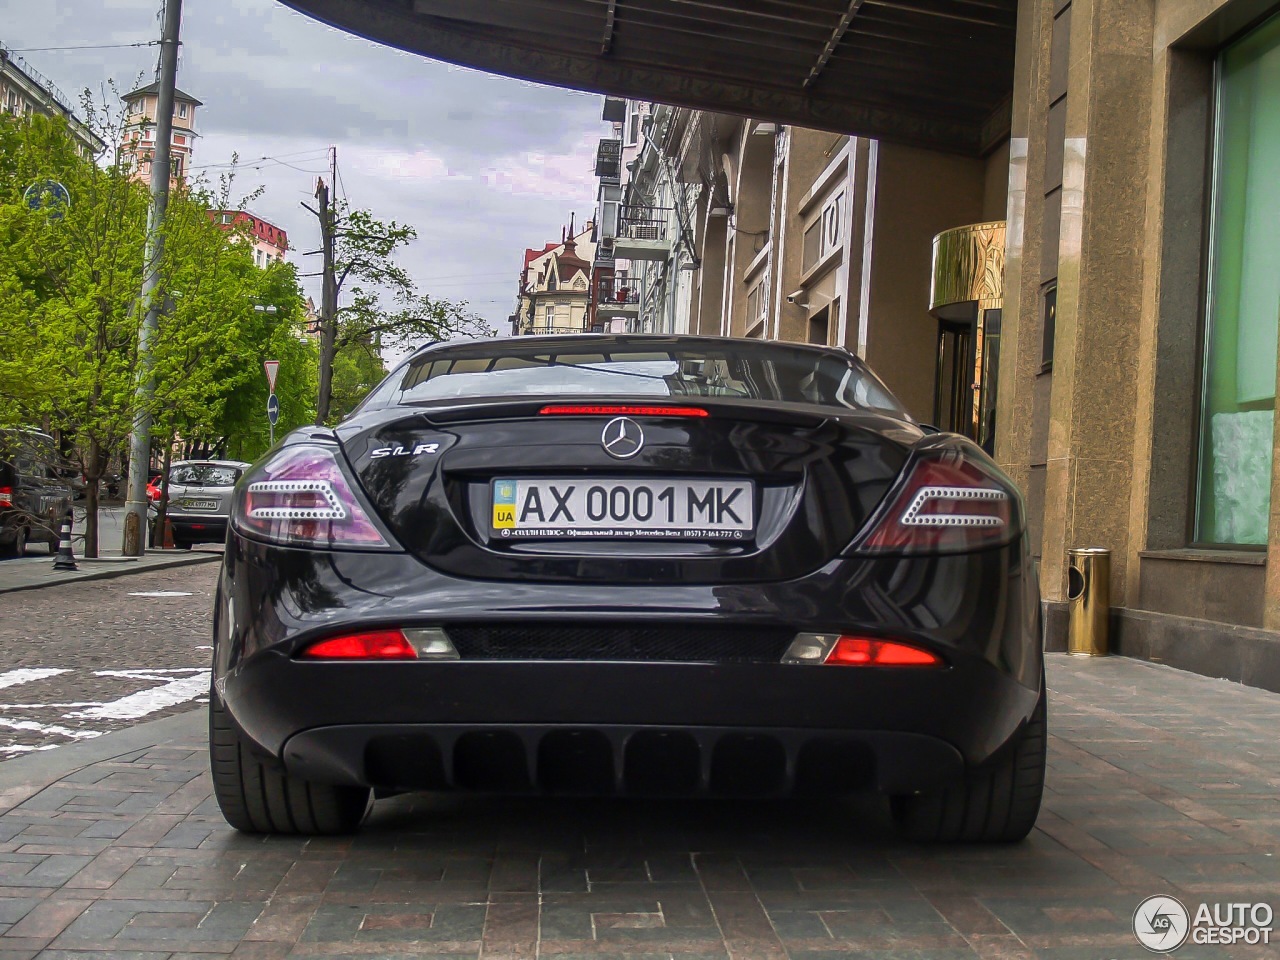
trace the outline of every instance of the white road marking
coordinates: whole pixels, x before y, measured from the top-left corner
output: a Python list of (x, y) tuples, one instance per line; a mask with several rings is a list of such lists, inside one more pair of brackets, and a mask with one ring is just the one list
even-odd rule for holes
[[(192, 676), (170, 679), (161, 686), (138, 692), (109, 703), (64, 715), (65, 719), (100, 719), (133, 720), (206, 694), (209, 686), (209, 671), (202, 669)], [(97, 671), (98, 675), (135, 677), (145, 679), (165, 679), (154, 674), (179, 672), (168, 670), (150, 671)]]
[(0, 710), (27, 710), (50, 709), (62, 709), (92, 707), (103, 705), (98, 701), (50, 703), (45, 702), (33, 703), (14, 703), (0, 704)]
[(152, 668), (121, 670), (102, 670), (94, 671), (94, 676), (105, 676), (135, 679), (164, 679), (158, 675), (171, 674), (190, 673), (208, 670), (204, 667), (193, 667), (189, 668)]
[(85, 739), (94, 738), (102, 735), (103, 731), (81, 730), (75, 730), (61, 726), (41, 724), (33, 721), (16, 720), (0, 717), (0, 726), (23, 731), (31, 731), (56, 734), (77, 739)]
[(193, 596), (192, 592), (174, 591), (145, 591), (129, 593), (128, 596), (132, 597), (153, 598), (165, 598), (186, 597)]
[(0, 674), (0, 689), (47, 678), (68, 672), (66, 669), (52, 668), (24, 668), (6, 671)]

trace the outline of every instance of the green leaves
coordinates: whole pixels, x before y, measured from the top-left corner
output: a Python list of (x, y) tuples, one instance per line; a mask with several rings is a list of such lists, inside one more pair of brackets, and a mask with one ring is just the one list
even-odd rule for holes
[[(114, 167), (103, 168), (81, 157), (62, 120), (0, 116), (0, 327), (0, 426), (35, 426), (55, 431), (71, 460), (92, 482), (123, 454), (134, 418), (139, 369), (139, 322), (149, 304), (140, 303), (149, 190)], [(314, 418), (317, 351), (304, 334), (304, 304), (293, 267), (282, 263), (260, 270), (253, 265), (251, 246), (213, 223), (209, 208), (225, 206), (198, 186), (173, 192), (165, 224), (165, 253), (159, 265), (162, 314), (151, 348), (155, 393), (150, 405), (154, 436), (162, 445), (172, 439), (251, 459), (267, 449), (266, 392), (262, 360), (280, 359), (281, 432)], [(54, 179), (68, 188), (73, 202), (58, 218), (29, 208), (21, 197), (32, 182)], [(255, 304), (273, 304), (275, 313), (254, 311)]]
[(394, 222), (384, 223), (365, 210), (338, 209), (335, 251), (335, 276), (341, 304), (337, 311), (330, 403), (320, 402), (329, 422), (337, 422), (386, 374), (380, 357), (382, 349), (409, 350), (428, 342), (460, 336), (490, 336), (494, 332), (463, 302), (438, 299), (419, 291), (415, 279), (392, 258), (397, 252), (418, 237), (415, 228)]

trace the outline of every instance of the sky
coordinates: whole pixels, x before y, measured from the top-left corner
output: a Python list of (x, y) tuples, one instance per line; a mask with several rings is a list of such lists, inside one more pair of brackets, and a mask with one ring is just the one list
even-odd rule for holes
[[(327, 175), (329, 146), (337, 146), (340, 197), (378, 217), (415, 226), (420, 238), (398, 257), (426, 293), (466, 302), (502, 334), (514, 306), (523, 250), (558, 238), (572, 211), (580, 224), (594, 208), (594, 151), (602, 132), (600, 96), (497, 77), (398, 51), (323, 25), (273, 0), (184, 0), (183, 43), (177, 86), (205, 104), (196, 114), (198, 139), (192, 166), (215, 182), (236, 153), (240, 159), (233, 199), (265, 189), (248, 207), (287, 232), (300, 273), (319, 269), (319, 257), (302, 255), (320, 245), (316, 218), (299, 205), (313, 200), (317, 175)], [(102, 98), (109, 79), (123, 92), (154, 80), (158, 47), (32, 50), (145, 42), (159, 38), (161, 0), (0, 0), (0, 41), (60, 87), (76, 103), (86, 87)], [(319, 279), (303, 279), (308, 292), (319, 302)]]

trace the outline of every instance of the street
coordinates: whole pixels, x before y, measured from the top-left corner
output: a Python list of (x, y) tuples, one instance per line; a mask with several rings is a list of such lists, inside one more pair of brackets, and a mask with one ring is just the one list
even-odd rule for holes
[[(213, 954), (237, 957), (410, 957), (819, 960), (854, 957), (1093, 960), (1144, 955), (1130, 927), (1134, 908), (1152, 894), (1172, 894), (1185, 902), (1280, 899), (1280, 697), (1124, 658), (1073, 659), (1053, 654), (1049, 663), (1051, 736), (1048, 794), (1036, 829), (1024, 843), (1005, 846), (916, 846), (892, 840), (884, 808), (876, 802), (660, 802), (407, 795), (380, 800), (355, 838), (264, 838), (235, 834), (211, 801), (203, 710), (142, 724), (111, 737), (0, 762), (3, 957), (185, 959)], [(102, 664), (196, 664), (209, 570), (142, 584), (134, 577), (109, 598), (103, 630), (82, 655), (27, 655), (26, 664), (79, 663), (92, 701), (117, 694), (116, 679), (88, 680)], [(1204, 946), (1187, 943), (1179, 959), (1274, 957), (1274, 945)], [(193, 596), (132, 611), (123, 598), (140, 587), (191, 589)], [(43, 622), (52, 624), (87, 598), (46, 589)], [(84, 633), (82, 620), (67, 630), (51, 626), (46, 640), (54, 645)], [(6, 651), (18, 642), (6, 607)], [(68, 697), (50, 681), (29, 688)], [(148, 635), (166, 619), (174, 628)]]
[(217, 564), (201, 565), (0, 595), (0, 756), (11, 756), (96, 737), (144, 718), (155, 718), (188, 708), (208, 691), (209, 619)]

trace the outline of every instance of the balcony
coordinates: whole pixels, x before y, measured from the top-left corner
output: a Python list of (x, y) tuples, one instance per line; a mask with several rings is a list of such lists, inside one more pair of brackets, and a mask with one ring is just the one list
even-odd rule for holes
[(615, 182), (620, 178), (621, 170), (621, 141), (616, 139), (601, 139), (599, 142), (595, 170), (596, 176), (604, 180)]
[(602, 280), (597, 289), (597, 316), (601, 321), (616, 318), (635, 318), (639, 313), (640, 296), (634, 281), (618, 280)]
[(618, 235), (614, 242), (615, 256), (620, 259), (637, 260), (666, 260), (670, 254), (670, 246), (668, 240), (671, 208), (625, 205), (620, 210)]
[(519, 335), (524, 336), (567, 334), (580, 334), (585, 332), (583, 326), (532, 324), (522, 326), (519, 331)]

